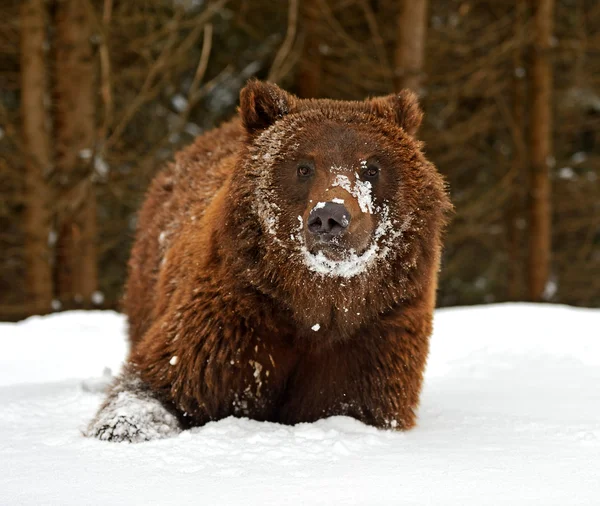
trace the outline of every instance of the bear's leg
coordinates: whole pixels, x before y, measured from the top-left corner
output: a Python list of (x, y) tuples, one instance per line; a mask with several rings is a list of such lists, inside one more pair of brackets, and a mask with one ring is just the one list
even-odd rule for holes
[(181, 426), (175, 415), (170, 412), (145, 386), (134, 371), (127, 369), (118, 377), (109, 391), (108, 396), (87, 428), (85, 435), (107, 441), (136, 443), (169, 437), (181, 432)]
[(407, 309), (397, 321), (388, 321), (377, 327), (373, 327), (368, 335), (362, 337), (358, 336), (353, 341), (343, 342), (327, 350), (303, 357), (288, 385), (285, 402), (281, 410), (280, 420), (285, 423), (311, 422), (321, 418), (338, 415), (350, 416), (375, 427), (397, 430), (406, 430), (414, 427), (428, 348), (428, 337), (431, 331), (431, 315), (411, 312)]

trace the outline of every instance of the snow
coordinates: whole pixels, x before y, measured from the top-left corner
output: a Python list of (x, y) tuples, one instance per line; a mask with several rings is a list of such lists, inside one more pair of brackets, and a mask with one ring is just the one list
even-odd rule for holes
[(571, 159), (574, 164), (580, 164), (586, 161), (587, 159), (587, 154), (584, 152), (579, 151), (581, 152), (577, 152), (572, 155)]
[(106, 366), (116, 373), (120, 369), (122, 361), (127, 349), (125, 334), (126, 326), (122, 315), (107, 311), (72, 311), (42, 317), (34, 316), (21, 323), (0, 323), (0, 341), (2, 345), (0, 356), (0, 388), (8, 385), (54, 383), (66, 380), (86, 378), (92, 375), (100, 375)]
[(576, 178), (576, 175), (574, 171), (571, 167), (564, 167), (560, 169), (559, 168), (558, 174), (559, 172), (559, 178), (568, 180), (572, 179), (571, 180)]
[(111, 390), (110, 396), (98, 417), (93, 420), (84, 431), (86, 435), (92, 436), (104, 441), (124, 441), (138, 443), (154, 440), (173, 437), (181, 432), (178, 420), (153, 396), (148, 393), (140, 379), (136, 376), (130, 375)]
[(54, 229), (50, 229), (48, 235), (48, 239), (47, 244), (50, 246), (54, 246), (56, 243), (58, 238), (58, 234), (57, 233)]
[(438, 310), (417, 427), (405, 433), (374, 429), (348, 417), (335, 417), (294, 427), (230, 418), (165, 439), (139, 444), (112, 444), (80, 435), (104, 398), (93, 385), (104, 385), (103, 370), (107, 367), (116, 372), (126, 352), (124, 319), (114, 312), (70, 312), (44, 317), (35, 317), (18, 324), (0, 324), (0, 504), (164, 504), (283, 505), (287, 504), (384, 505), (409, 504), (461, 505), (598, 504), (600, 484), (600, 311), (552, 305), (509, 304)]
[(351, 195), (357, 199), (360, 208), (363, 213), (374, 214), (374, 207), (372, 201), (372, 194), (371, 196), (372, 184), (368, 181), (361, 181), (358, 174), (355, 172), (355, 178), (354, 187), (352, 187), (350, 179), (346, 175), (337, 174), (332, 184), (333, 187), (339, 186), (345, 190)]
[(97, 174), (102, 177), (104, 178), (109, 174), (110, 170), (110, 168), (108, 164), (100, 155), (96, 155), (94, 158), (94, 168)]
[(175, 5), (182, 7), (185, 11), (189, 12), (199, 8), (200, 7), (204, 4), (204, 0), (176, 0), (174, 1)]
[(180, 94), (176, 94), (178, 95), (174, 95), (171, 99), (171, 102), (173, 106), (178, 112), (182, 112), (187, 108), (188, 104), (188, 102), (187, 98)]
[(91, 301), (96, 305), (101, 305), (104, 301), (104, 294), (100, 291), (94, 291), (91, 296)]
[(79, 151), (79, 157), (84, 160), (90, 160), (92, 156), (92, 150), (88, 148), (86, 148)]
[(316, 332), (320, 330), (320, 324), (316, 323), (318, 324), (313, 325), (311, 328), (312, 330)]
[(193, 137), (196, 137), (200, 135), (203, 131), (201, 127), (194, 123), (189, 122), (184, 126), (184, 131)]

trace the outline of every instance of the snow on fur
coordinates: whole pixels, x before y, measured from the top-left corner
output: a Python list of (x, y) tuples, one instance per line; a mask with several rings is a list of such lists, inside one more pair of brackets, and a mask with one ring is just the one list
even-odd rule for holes
[(337, 174), (331, 186), (338, 186), (342, 188), (355, 198), (357, 199), (359, 206), (362, 212), (372, 214), (374, 213), (374, 207), (371, 194), (372, 186), (369, 181), (361, 181), (358, 173), (355, 173), (355, 179), (353, 187), (350, 180), (346, 175)]
[(389, 216), (389, 208), (385, 203), (379, 210), (379, 222), (371, 242), (364, 252), (358, 254), (351, 249), (344, 260), (333, 260), (327, 257), (321, 252), (313, 254), (306, 248), (303, 236), (303, 219), (298, 215), (299, 226), (291, 237), (300, 244), (300, 250), (306, 266), (312, 271), (322, 275), (335, 277), (350, 278), (364, 273), (378, 261), (383, 261), (393, 248), (395, 243), (409, 227), (412, 219), (410, 214), (400, 226), (395, 228)]
[(109, 440), (136, 443), (171, 437), (178, 433), (180, 429), (177, 419), (163, 407), (159, 401), (145, 391), (139, 378), (126, 375), (116, 383), (105, 403), (105, 408), (100, 411), (97, 418), (92, 421), (86, 431), (86, 435), (96, 437), (101, 440)]

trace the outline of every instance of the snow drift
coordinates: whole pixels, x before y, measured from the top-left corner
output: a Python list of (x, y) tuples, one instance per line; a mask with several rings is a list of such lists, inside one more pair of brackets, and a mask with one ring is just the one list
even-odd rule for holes
[(343, 416), (291, 427), (231, 418), (186, 432), (175, 438), (136, 445), (113, 444), (82, 438), (81, 432), (101, 401), (100, 387), (106, 382), (105, 368), (117, 371), (126, 352), (124, 317), (110, 312), (73, 312), (33, 318), (18, 324), (0, 324), (0, 504), (261, 504), (393, 505), (498, 504), (600, 504), (600, 310), (521, 304), (439, 310), (436, 314), (435, 328), (417, 428), (407, 433), (380, 431)]

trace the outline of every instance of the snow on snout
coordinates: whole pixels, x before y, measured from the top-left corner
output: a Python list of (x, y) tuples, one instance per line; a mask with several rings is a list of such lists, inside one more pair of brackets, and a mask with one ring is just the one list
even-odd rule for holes
[[(312, 209), (311, 212), (325, 207), (325, 206), (328, 202), (319, 201)], [(344, 200), (339, 198), (333, 198), (330, 202), (338, 204), (344, 204)]]
[(333, 187), (339, 186), (345, 190), (356, 199), (362, 212), (372, 214), (374, 213), (374, 208), (372, 200), (372, 193), (371, 195), (372, 186), (369, 181), (361, 181), (358, 174), (355, 171), (355, 181), (353, 187), (350, 180), (346, 175), (337, 174), (332, 184)]

